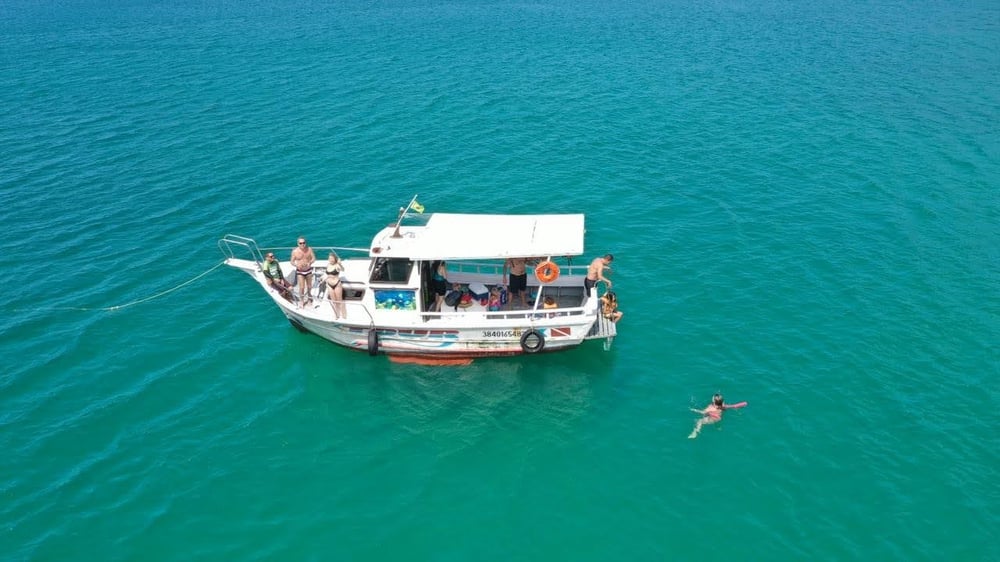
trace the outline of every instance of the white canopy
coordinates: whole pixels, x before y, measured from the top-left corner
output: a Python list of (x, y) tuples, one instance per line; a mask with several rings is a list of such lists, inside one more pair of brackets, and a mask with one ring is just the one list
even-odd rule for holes
[(392, 237), (395, 229), (392, 225), (378, 233), (372, 241), (371, 256), (405, 258), (417, 260), (452, 259), (488, 259), (537, 256), (574, 256), (583, 254), (584, 214), (514, 215), (467, 214), (433, 213), (425, 226), (401, 226), (399, 239)]

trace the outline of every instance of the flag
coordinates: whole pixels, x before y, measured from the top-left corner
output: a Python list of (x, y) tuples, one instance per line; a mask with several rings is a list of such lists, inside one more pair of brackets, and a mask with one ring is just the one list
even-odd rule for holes
[(424, 211), (424, 206), (420, 204), (419, 204), (415, 199), (411, 205), (411, 209), (412, 209), (418, 213), (423, 213)]

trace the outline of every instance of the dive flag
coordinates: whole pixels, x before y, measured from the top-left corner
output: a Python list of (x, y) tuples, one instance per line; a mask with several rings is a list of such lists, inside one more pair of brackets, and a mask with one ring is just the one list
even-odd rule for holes
[(415, 200), (414, 201), (411, 205), (411, 209), (412, 209), (418, 213), (423, 213), (424, 211), (424, 206)]

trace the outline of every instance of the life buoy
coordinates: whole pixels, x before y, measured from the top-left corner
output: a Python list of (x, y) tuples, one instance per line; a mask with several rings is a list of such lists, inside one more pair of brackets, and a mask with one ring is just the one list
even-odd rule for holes
[(370, 329), (368, 335), (368, 340), (367, 344), (368, 352), (370, 356), (376, 356), (378, 352), (379, 343), (378, 338), (378, 332), (374, 329)]
[(523, 333), (520, 339), (520, 344), (524, 353), (536, 353), (544, 349), (545, 343), (545, 339), (541, 332), (534, 329), (529, 329)]
[(556, 280), (560, 274), (559, 266), (553, 262), (548, 260), (542, 262), (535, 268), (535, 275), (539, 282), (544, 283), (550, 283)]

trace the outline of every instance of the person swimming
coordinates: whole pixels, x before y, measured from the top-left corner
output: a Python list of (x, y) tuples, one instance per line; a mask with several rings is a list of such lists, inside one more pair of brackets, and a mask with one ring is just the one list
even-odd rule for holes
[(726, 408), (722, 394), (716, 393), (713, 397), (711, 403), (702, 410), (692, 408), (690, 410), (703, 416), (696, 421), (693, 431), (689, 434), (688, 438), (693, 439), (697, 437), (700, 432), (703, 425), (712, 424), (721, 421), (723, 412)]

